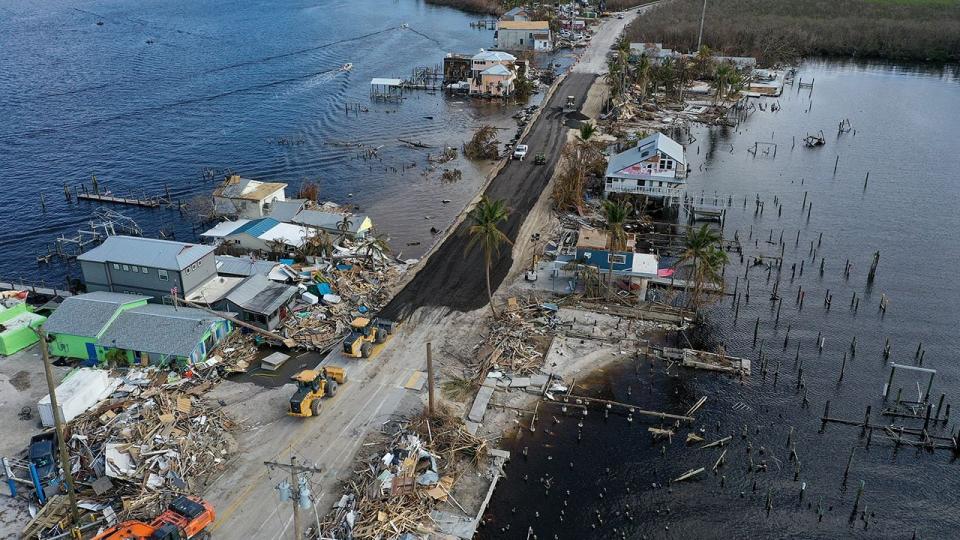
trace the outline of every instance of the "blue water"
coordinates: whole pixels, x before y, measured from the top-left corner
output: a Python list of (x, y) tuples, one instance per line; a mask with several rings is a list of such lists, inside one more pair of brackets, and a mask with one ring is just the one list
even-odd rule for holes
[[(736, 128), (695, 128), (687, 152), (692, 164), (689, 192), (733, 199), (723, 230), (728, 238), (739, 232), (747, 256), (743, 264), (734, 253), (724, 275), (728, 292), (738, 287), (740, 309), (729, 295), (707, 309), (707, 324), (687, 336), (698, 346), (711, 349), (723, 344), (728, 354), (753, 360), (753, 375), (742, 381), (709, 372), (681, 371), (678, 376), (665, 376), (663, 362), (627, 362), (577, 383), (579, 393), (595, 393), (652, 410), (683, 413), (702, 396), (708, 397), (694, 426), (708, 442), (733, 435), (720, 474), (709, 473), (722, 450), (684, 445), (688, 428), (679, 428), (672, 442), (652, 442), (647, 427), (658, 423), (638, 417), (632, 424), (616, 414), (605, 420), (598, 410), (582, 419), (584, 440), (577, 442), (578, 418), (558, 415), (559, 425), (542, 413), (537, 433), (523, 432), (505, 444), (515, 455), (493, 499), (480, 538), (526, 539), (529, 526), (539, 538), (871, 538), (957, 538), (957, 458), (946, 449), (930, 453), (892, 444), (875, 431), (869, 448), (859, 428), (835, 425), (818, 434), (825, 401), (831, 400), (831, 416), (858, 421), (872, 405), (872, 423), (922, 427), (923, 420), (899, 420), (880, 414), (889, 361), (915, 366), (917, 345), (924, 347), (923, 367), (938, 370), (930, 396), (935, 408), (942, 393), (954, 408), (949, 422), (931, 425), (931, 434), (945, 437), (957, 431), (956, 408), (960, 402), (958, 279), (960, 213), (954, 204), (960, 197), (960, 147), (953, 132), (960, 123), (960, 78), (956, 69), (810, 61), (801, 65), (799, 76), (814, 83), (813, 91), (790, 88), (778, 99), (765, 99), (766, 111), (754, 112)], [(783, 299), (779, 323), (770, 296), (778, 274), (747, 265), (751, 254), (779, 255), (781, 232), (785, 246), (779, 293)], [(902, 387), (904, 399), (914, 400), (927, 379), (899, 371), (890, 398)], [(768, 369), (765, 376), (752, 337), (757, 318)], [(669, 486), (669, 481), (699, 466), (708, 470), (696, 480)], [(860, 480), (866, 485), (859, 509), (867, 508), (867, 521), (851, 513)], [(807, 149), (800, 140), (823, 129), (827, 145)], [(801, 471), (796, 480), (787, 442), (791, 426)], [(777, 143), (777, 154), (747, 153), (756, 141)], [(867, 274), (874, 251), (882, 252), (875, 281), (868, 285)], [(837, 124), (847, 117), (856, 131), (837, 136)], [(842, 476), (852, 448), (855, 456), (845, 485)], [(768, 465), (766, 472), (749, 471), (750, 460)], [(754, 199), (765, 201), (763, 214), (754, 214)], [(881, 294), (890, 299), (886, 313), (879, 311)], [(847, 259), (854, 265), (848, 279), (842, 273)], [(817, 334), (826, 337), (822, 354), (816, 346)], [(892, 344), (889, 360), (882, 355), (886, 339)], [(858, 311), (849, 306), (854, 292), (860, 300)], [(805, 293), (802, 309), (796, 300), (800, 286)], [(834, 296), (829, 310), (823, 303), (828, 291)], [(519, 457), (524, 446), (530, 447), (530, 460)], [(839, 377), (844, 354), (848, 355), (842, 382)], [(686, 338), (675, 336), (675, 346), (687, 346)], [(750, 299), (745, 298), (745, 276), (750, 280)], [(779, 102), (783, 109), (772, 113), (769, 105)], [(823, 521), (817, 517), (818, 501), (823, 505)], [(802, 367), (804, 385), (796, 387)], [(849, 347), (856, 336), (856, 355)]]
[[(214, 0), (137, 2), (101, 0), (80, 3), (46, 0), (35, 2), (0, 2), (0, 183), (0, 250), (0, 275), (61, 278), (63, 265), (37, 269), (34, 258), (60, 233), (74, 233), (96, 207), (86, 203), (67, 205), (63, 185), (88, 184), (94, 174), (102, 187), (120, 195), (157, 196), (168, 188), (173, 198), (185, 200), (212, 191), (213, 180), (201, 178), (201, 169), (233, 170), (247, 177), (290, 183), (289, 197), (304, 180), (320, 182), (322, 198), (360, 206), (406, 257), (419, 255), (431, 241), (430, 228), (444, 229), (478, 187), (478, 166), (459, 160), (446, 166), (464, 169), (463, 182), (442, 184), (438, 171), (426, 172), (428, 150), (409, 149), (395, 139), (421, 140), (426, 144), (459, 146), (471, 128), (487, 122), (513, 129), (513, 105), (475, 103), (422, 92), (412, 92), (402, 104), (370, 103), (368, 90), (371, 77), (409, 77), (414, 65), (438, 66), (446, 52), (473, 52), (492, 45), (492, 32), (469, 28), (470, 15), (414, 0), (363, 0), (227, 2)], [(192, 228), (176, 211), (113, 207), (136, 219), (147, 235), (155, 236), (162, 227), (174, 230), (178, 239), (194, 240)], [(381, 147), (377, 162), (361, 159), (356, 147), (331, 145), (335, 141)], [(370, 112), (347, 114), (344, 107), (359, 103)], [(336, 71), (348, 61), (355, 67), (349, 72)], [(47, 210), (41, 212), (40, 193), (45, 195)], [(277, 144), (283, 137), (300, 144)]]

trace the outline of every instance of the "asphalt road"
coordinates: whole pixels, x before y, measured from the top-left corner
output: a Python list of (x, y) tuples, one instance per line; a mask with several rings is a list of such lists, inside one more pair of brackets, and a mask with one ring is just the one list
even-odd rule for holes
[[(561, 83), (522, 143), (530, 146), (528, 157), (522, 161), (511, 160), (492, 181), (484, 193), (490, 199), (505, 200), (510, 210), (510, 218), (500, 227), (511, 241), (515, 241), (522, 224), (549, 181), (566, 139), (566, 116), (561, 109), (567, 96), (576, 96), (578, 111), (597, 74), (573, 72)], [(470, 222), (468, 218), (430, 255), (425, 265), (405, 287), (381, 312), (387, 318), (402, 319), (420, 307), (439, 306), (466, 312), (483, 307), (487, 302), (483, 250), (477, 245), (468, 251)], [(505, 245), (491, 269), (491, 287), (495, 290), (507, 275), (512, 264), (511, 248)], [(533, 157), (540, 152), (545, 152), (546, 164), (535, 165)]]

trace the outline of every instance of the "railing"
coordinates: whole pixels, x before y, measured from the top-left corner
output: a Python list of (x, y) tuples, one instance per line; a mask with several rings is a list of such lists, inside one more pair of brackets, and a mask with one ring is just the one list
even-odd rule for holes
[(684, 188), (661, 187), (645, 186), (625, 186), (614, 184), (605, 184), (605, 192), (637, 194), (649, 196), (671, 198), (682, 198), (685, 192)]

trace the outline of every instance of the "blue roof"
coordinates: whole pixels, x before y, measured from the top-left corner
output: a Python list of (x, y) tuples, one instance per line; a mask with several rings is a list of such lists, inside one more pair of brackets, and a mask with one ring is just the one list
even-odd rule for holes
[(231, 235), (242, 233), (246, 233), (254, 237), (258, 237), (281, 223), (273, 218), (263, 218), (261, 219), (253, 220), (243, 225), (232, 232)]

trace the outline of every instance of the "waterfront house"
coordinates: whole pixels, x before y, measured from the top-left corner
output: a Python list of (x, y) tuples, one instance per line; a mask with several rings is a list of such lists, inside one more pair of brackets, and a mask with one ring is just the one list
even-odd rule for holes
[(482, 50), (477, 54), (473, 56), (469, 82), (470, 82), (470, 95), (504, 96), (509, 95), (513, 92), (517, 75), (516, 57), (506, 52), (500, 51), (488, 51)]
[(269, 213), (271, 204), (277, 201), (284, 201), (287, 184), (283, 183), (264, 182), (242, 178), (238, 175), (232, 175), (214, 190), (214, 209), (218, 214), (251, 219), (261, 218)]
[(272, 218), (263, 218), (248, 221), (223, 236), (222, 240), (224, 244), (240, 248), (247, 251), (277, 254), (287, 254), (302, 247), (309, 234), (308, 229), (300, 225), (288, 223), (282, 223)]
[(290, 307), (294, 301), (298, 290), (297, 288), (272, 281), (262, 274), (254, 274), (244, 280), (229, 292), (218, 306), (220, 310), (238, 313), (239, 319), (264, 329), (271, 330), (277, 328), (288, 315)]
[(548, 21), (498, 21), (494, 38), (496, 48), (507, 50), (543, 52), (552, 50), (553, 46), (551, 33)]
[(297, 198), (299, 199), (287, 199), (283, 201), (275, 201), (271, 204), (268, 216), (280, 222), (290, 222), (294, 216), (308, 207), (308, 199)]
[(447, 53), (443, 60), (443, 74), (444, 72), (443, 83), (446, 85), (467, 81), (471, 78), (472, 61), (473, 55), (458, 53)]
[(149, 296), (158, 301), (171, 294), (171, 290), (175, 288), (181, 297), (188, 295), (216, 275), (214, 247), (166, 240), (124, 236), (110, 236), (101, 245), (82, 254), (78, 258), (87, 292), (105, 291)]
[(627, 235), (626, 250), (622, 251), (610, 252), (608, 244), (608, 233), (602, 230), (582, 229), (579, 233), (576, 249), (575, 260), (584, 265), (596, 267), (599, 274), (609, 274), (612, 270), (614, 277), (626, 281), (632, 289), (636, 289), (640, 301), (645, 300), (648, 280), (657, 277), (658, 266), (659, 262), (655, 255), (635, 252), (635, 235)]
[[(232, 331), (229, 321), (196, 309), (146, 303), (151, 298), (146, 296), (104, 292), (94, 292), (66, 298), (47, 320), (44, 328), (51, 337), (50, 351), (53, 355), (84, 360), (90, 365), (108, 360), (123, 360), (130, 363), (166, 365), (174, 361), (183, 365), (204, 361), (212, 348)], [(119, 350), (119, 354), (108, 351)]]
[(8, 306), (0, 302), (0, 356), (9, 356), (37, 342), (38, 337), (34, 330), (43, 324), (46, 318), (41, 315), (34, 313), (24, 301), (17, 301)]
[(657, 132), (637, 142), (636, 146), (610, 157), (605, 175), (604, 194), (608, 196), (613, 193), (636, 194), (663, 200), (665, 204), (676, 204), (682, 196), (687, 172), (685, 154), (683, 146), (661, 133)]
[(640, 43), (630, 43), (629, 48), (630, 61), (637, 61), (642, 57), (647, 57), (652, 65), (659, 65), (669, 58), (677, 59), (681, 54), (671, 49), (663, 47), (662, 43), (646, 42)]

